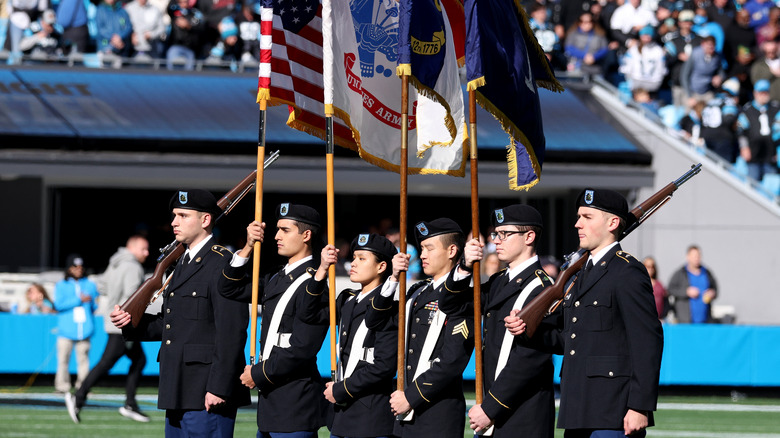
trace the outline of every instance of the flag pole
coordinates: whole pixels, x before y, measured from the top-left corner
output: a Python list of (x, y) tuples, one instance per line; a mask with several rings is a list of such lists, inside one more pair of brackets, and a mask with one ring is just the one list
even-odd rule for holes
[[(406, 73), (401, 76), (402, 84), (401, 123), (401, 140), (400, 163), (400, 217), (399, 222), (400, 244), (400, 253), (407, 253), (407, 243), (406, 239), (407, 229), (407, 184), (408, 162), (408, 111), (409, 89), (409, 77)], [(405, 339), (406, 317), (406, 275), (404, 271), (399, 279), (398, 293), (399, 297), (398, 338), (397, 381), (397, 389), (403, 392), (405, 384)]]
[[(266, 138), (265, 133), (267, 100), (261, 99), (259, 103), (258, 149), (257, 156), (257, 168), (255, 192), (255, 221), (262, 222), (263, 180), (264, 178), (264, 162)], [(254, 365), (257, 352), (257, 314), (259, 287), (260, 251), (261, 243), (258, 241), (254, 243), (253, 254), (252, 288), (251, 303), (250, 336), (250, 365)]]
[[(327, 202), (327, 240), (329, 245), (335, 245), (335, 205), (334, 174), (334, 138), (333, 117), (335, 112), (333, 102), (333, 35), (332, 6), (330, 0), (322, 0), (323, 73), (323, 95), (324, 111), (326, 118), (326, 144)], [(329, 306), (331, 376), (332, 382), (336, 382), (338, 361), (337, 354), (336, 289), (336, 274), (335, 265), (331, 265), (328, 270), (329, 290), (328, 302)]]
[[(327, 183), (327, 240), (329, 245), (335, 245), (335, 225), (334, 160), (333, 117), (332, 112), (326, 112), (326, 161)], [(337, 348), (336, 341), (337, 334), (336, 329), (336, 278), (335, 265), (330, 265), (328, 270), (329, 286), (329, 307), (330, 341), (331, 377), (332, 381), (336, 381), (337, 360), (336, 349)]]
[[(480, 239), (479, 220), (479, 215), (477, 157), (477, 135), (476, 112), (476, 93), (473, 89), (468, 91), (469, 105), (470, 147), (471, 204), (472, 216), (472, 237)], [(476, 261), (473, 266), (474, 322), (475, 360), (475, 378), (476, 404), (481, 404), (483, 397), (483, 375), (481, 305), (481, 287), (480, 262)]]

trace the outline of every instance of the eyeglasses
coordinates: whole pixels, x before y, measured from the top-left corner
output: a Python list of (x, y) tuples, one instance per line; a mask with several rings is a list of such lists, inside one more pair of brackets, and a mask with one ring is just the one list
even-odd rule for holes
[(498, 238), (499, 241), (504, 241), (508, 239), (511, 235), (518, 234), (524, 234), (531, 230), (526, 230), (528, 231), (499, 231), (490, 233), (490, 237), (492, 241)]

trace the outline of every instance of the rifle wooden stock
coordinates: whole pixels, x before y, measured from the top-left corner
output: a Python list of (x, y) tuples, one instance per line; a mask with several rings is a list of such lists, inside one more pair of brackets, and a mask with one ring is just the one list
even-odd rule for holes
[[(529, 338), (533, 337), (543, 318), (553, 311), (559, 301), (563, 299), (566, 292), (565, 287), (573, 276), (581, 269), (588, 258), (588, 251), (581, 249), (567, 256), (567, 263), (554, 284), (545, 289), (533, 300), (521, 309), (518, 317), (526, 323), (525, 335)], [(670, 199), (674, 192), (684, 183), (701, 171), (701, 163), (695, 165), (678, 179), (670, 183), (629, 212), (636, 219), (627, 226), (618, 240), (621, 240), (640, 225), (659, 208)]]
[[(162, 288), (164, 275), (177, 261), (184, 253), (186, 249), (181, 243), (175, 241), (163, 249), (152, 276), (142, 283), (140, 287), (121, 305), (121, 309), (128, 312), (131, 316), (131, 324), (136, 327), (156, 292)], [(235, 205), (244, 197), (255, 184), (257, 171), (254, 170), (221, 198), (217, 202), (218, 207), (222, 210), (221, 214), (216, 218), (215, 222), (230, 212)], [(267, 167), (277, 159), (279, 155), (278, 150), (265, 160), (264, 167)]]
[(588, 258), (588, 251), (582, 251), (578, 253), (583, 255), (560, 273), (555, 283), (545, 289), (527, 305), (522, 308), (518, 317), (526, 323), (526, 329), (525, 334), (528, 338), (532, 337), (545, 316), (552, 312), (560, 300), (562, 300), (565, 294), (565, 287), (573, 276), (581, 269)]

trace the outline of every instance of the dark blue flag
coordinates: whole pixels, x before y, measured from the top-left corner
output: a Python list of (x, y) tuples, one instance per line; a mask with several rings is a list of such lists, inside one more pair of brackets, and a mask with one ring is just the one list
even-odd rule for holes
[(406, 75), (419, 94), (424, 96), (444, 108), (444, 114), (431, 115), (427, 103), (417, 103), (418, 119), (430, 117), (443, 117), (443, 126), (447, 132), (427, 128), (421, 122), (418, 137), (418, 156), (433, 145), (461, 147), (465, 141), (465, 134), (458, 135), (459, 126), (464, 123), (465, 112), (463, 109), (462, 94), (458, 72), (458, 61), (453, 34), (447, 14), (440, 0), (401, 0), (399, 4), (398, 19), (399, 38), (398, 47), (398, 76)]
[(563, 87), (555, 79), (546, 56), (533, 35), (525, 12), (519, 2), (511, 0), (466, 0), (464, 5), (466, 18), (466, 58), (468, 90), (477, 90), (477, 102), (499, 120), (504, 130), (509, 134), (511, 142), (508, 146), (509, 188), (515, 190), (526, 190), (538, 184), (545, 155), (545, 141), (537, 85), (556, 91), (562, 91)]

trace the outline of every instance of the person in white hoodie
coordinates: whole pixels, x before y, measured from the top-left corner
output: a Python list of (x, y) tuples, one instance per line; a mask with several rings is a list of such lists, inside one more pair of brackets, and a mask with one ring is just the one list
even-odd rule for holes
[[(66, 394), (66, 407), (74, 423), (80, 423), (80, 411), (86, 403), (87, 395), (92, 387), (103, 378), (122, 356), (127, 356), (131, 361), (126, 382), (126, 401), (124, 406), (118, 409), (120, 414), (139, 422), (148, 422), (150, 418), (141, 412), (136, 401), (136, 391), (141, 374), (147, 360), (140, 342), (125, 341), (121, 333), (111, 322), (109, 316), (104, 315), (104, 326), (108, 339), (104, 352), (99, 362), (90, 372), (74, 395)], [(133, 294), (144, 279), (143, 263), (149, 254), (149, 245), (147, 239), (139, 235), (129, 237), (125, 247), (120, 247), (110, 259), (109, 264), (100, 282), (100, 292), (105, 295), (106, 304), (105, 309), (113, 310), (115, 305), (121, 305)]]
[(149, 0), (135, 0), (126, 4), (124, 8), (128, 14), (133, 28), (132, 42), (137, 58), (160, 58), (163, 54), (165, 32), (166, 28), (163, 18), (163, 14), (161, 10), (147, 1)]

